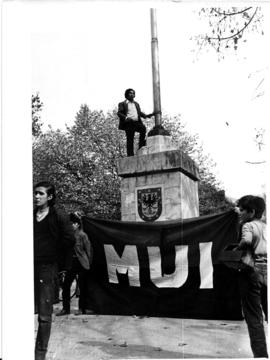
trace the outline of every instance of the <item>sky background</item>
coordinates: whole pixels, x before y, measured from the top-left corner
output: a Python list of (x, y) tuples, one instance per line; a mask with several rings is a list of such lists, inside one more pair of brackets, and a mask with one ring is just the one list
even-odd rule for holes
[[(145, 113), (153, 111), (150, 37), (150, 4), (140, 2), (105, 2), (101, 4), (96, 1), (5, 1), (2, 13), (2, 137), (1, 218), (3, 241), (1, 245), (3, 277), (1, 272), (2, 310), (3, 330), (2, 344), (4, 358), (13, 360), (22, 356), (30, 360), (33, 356), (34, 327), (33, 316), (33, 277), (32, 216), (32, 181), (31, 94), (38, 91), (44, 104), (42, 119), (45, 130), (49, 124), (54, 128), (64, 129), (66, 123), (71, 125), (81, 104), (86, 102), (92, 110), (112, 110), (123, 100), (125, 88), (133, 87), (136, 91), (136, 97)], [(266, 174), (261, 165), (248, 165), (246, 161), (266, 160), (265, 152), (258, 153), (253, 141), (254, 128), (266, 127), (269, 117), (269, 74), (270, 14), (269, 3), (261, 3), (264, 9), (264, 37), (254, 33), (247, 36), (248, 41), (240, 46), (236, 56), (230, 56), (218, 63), (216, 53), (205, 53), (197, 58), (192, 50), (196, 50), (196, 43), (190, 39), (206, 27), (193, 10), (200, 8), (203, 2), (183, 3), (158, 1), (154, 4), (157, 8), (160, 63), (161, 101), (163, 112), (172, 115), (181, 114), (181, 119), (192, 134), (198, 133), (205, 149), (217, 164), (217, 176), (223, 183), (227, 195), (236, 197), (249, 193), (260, 193), (262, 184), (266, 182)], [(18, 321), (18, 293), (20, 312), (20, 321)], [(263, 91), (263, 96), (255, 97)], [(263, 78), (262, 84), (257, 88)]]
[[(245, 193), (260, 193), (261, 189), (263, 165), (251, 165), (245, 162), (265, 160), (263, 152), (258, 152), (254, 142), (255, 128), (265, 128), (268, 118), (269, 93), (266, 89), (269, 70), (269, 52), (266, 44), (270, 44), (267, 10), (263, 11), (265, 19), (262, 25), (264, 36), (255, 32), (246, 34), (247, 43), (241, 43), (237, 52), (232, 51), (221, 62), (214, 51), (198, 53), (198, 46), (191, 38), (207, 30), (207, 22), (198, 16), (198, 4), (168, 3), (158, 5), (157, 15), (160, 64), (161, 94), (162, 112), (173, 116), (179, 114), (188, 131), (194, 134), (198, 133), (205, 149), (217, 164), (215, 171), (229, 197), (238, 197)], [(45, 130), (49, 123), (54, 128), (64, 128), (66, 124), (71, 125), (81, 104), (85, 103), (93, 110), (113, 110), (123, 98), (124, 90), (129, 87), (136, 89), (136, 97), (145, 113), (153, 111), (151, 53), (150, 12), (149, 7), (138, 3), (111, 3), (95, 4), (87, 2), (65, 4), (61, 3), (32, 5), (31, 31), (30, 31), (32, 75), (32, 93), (38, 91), (44, 104), (42, 119)], [(263, 96), (255, 97), (263, 92)]]

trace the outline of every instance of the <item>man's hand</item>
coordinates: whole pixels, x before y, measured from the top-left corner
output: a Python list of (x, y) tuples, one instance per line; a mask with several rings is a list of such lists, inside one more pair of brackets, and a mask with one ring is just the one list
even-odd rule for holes
[(146, 116), (149, 118), (156, 115), (161, 114), (161, 111), (158, 111), (154, 112)]

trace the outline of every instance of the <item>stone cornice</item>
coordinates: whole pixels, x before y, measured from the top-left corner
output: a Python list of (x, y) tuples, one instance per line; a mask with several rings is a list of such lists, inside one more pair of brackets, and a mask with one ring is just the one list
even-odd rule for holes
[(166, 151), (143, 155), (137, 156), (127, 157), (119, 159), (118, 164), (118, 175), (124, 178), (127, 177), (149, 175), (159, 173), (180, 171), (195, 181), (199, 181), (199, 171), (197, 166), (193, 160), (187, 155), (180, 150), (170, 150)]

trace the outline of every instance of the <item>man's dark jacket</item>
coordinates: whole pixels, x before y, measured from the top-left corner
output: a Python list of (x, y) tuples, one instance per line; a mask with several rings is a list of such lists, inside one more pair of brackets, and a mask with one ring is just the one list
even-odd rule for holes
[[(56, 255), (57, 259), (58, 267), (59, 271), (65, 270), (69, 270), (71, 268), (72, 260), (72, 254), (73, 248), (75, 244), (75, 240), (74, 231), (67, 215), (56, 209), (52, 206), (50, 207), (48, 215), (46, 216), (48, 221), (49, 227), (49, 231), (56, 245), (57, 253)], [(42, 259), (46, 259), (46, 254), (38, 254), (34, 253), (34, 257), (35, 263), (40, 262), (42, 263)], [(34, 212), (34, 220), (35, 220), (37, 209)]]
[[(118, 106), (118, 110), (117, 114), (119, 118), (119, 129), (121, 130), (125, 130), (127, 126), (128, 122), (125, 122), (128, 110), (128, 105), (126, 100), (124, 101), (119, 103)], [(145, 118), (148, 116), (142, 112), (140, 108), (140, 106), (137, 102), (133, 101), (136, 107), (138, 115), (138, 120), (141, 124), (142, 122), (141, 118)]]

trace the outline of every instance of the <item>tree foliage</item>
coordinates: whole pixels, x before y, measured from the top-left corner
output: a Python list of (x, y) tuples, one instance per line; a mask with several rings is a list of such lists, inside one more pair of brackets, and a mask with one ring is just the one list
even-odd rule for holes
[(240, 7), (242, 8), (234, 7), (224, 8), (216, 7), (202, 8), (199, 12), (200, 19), (206, 21), (208, 25), (208, 30), (203, 34), (196, 35), (194, 38), (197, 43), (199, 51), (204, 48), (213, 48), (218, 55), (220, 59), (224, 57), (225, 52), (232, 49), (236, 51), (241, 43), (247, 42), (247, 34), (256, 31), (262, 35), (265, 34), (261, 28), (263, 16), (260, 8), (252, 6)]
[[(65, 131), (50, 129), (41, 135), (33, 143), (33, 165), (34, 183), (46, 179), (54, 183), (58, 191), (58, 204), (67, 211), (80, 210), (89, 216), (111, 219), (121, 219), (121, 211), (120, 179), (117, 174), (117, 160), (126, 155), (124, 131), (118, 131), (118, 119), (115, 110), (105, 114), (101, 111), (91, 111), (88, 106), (84, 104), (79, 109), (73, 126), (67, 127)], [(208, 155), (203, 156), (202, 147), (198, 145), (198, 136), (193, 136), (188, 134), (181, 123), (179, 116), (171, 118), (165, 116), (164, 123), (165, 127), (172, 132), (174, 140), (178, 143), (179, 147), (193, 158), (199, 164), (201, 180), (199, 189), (200, 205), (200, 215), (224, 210), (227, 205), (224, 195), (218, 188), (218, 184), (212, 171), (214, 165)]]
[(38, 92), (34, 95), (32, 95), (32, 135), (35, 137), (39, 136), (41, 134), (42, 130), (42, 126), (40, 112), (42, 111), (43, 105), (43, 104), (40, 99), (39, 93)]
[(216, 165), (209, 154), (206, 154), (200, 141), (198, 134), (192, 135), (187, 132), (184, 125), (182, 124), (180, 115), (177, 116), (165, 118), (164, 123), (165, 128), (169, 130), (175, 143), (176, 143), (178, 148), (191, 157), (197, 165), (199, 169), (199, 175), (200, 179), (199, 184), (199, 206), (200, 216), (223, 211), (230, 209), (232, 206), (231, 202), (225, 197), (225, 193), (220, 182), (216, 179), (215, 170)]
[(34, 177), (35, 182), (45, 178), (53, 182), (58, 190), (58, 203), (68, 211), (78, 210), (79, 209), (90, 216), (94, 216), (106, 218), (120, 218), (120, 181), (117, 175), (117, 159), (124, 155), (124, 146), (123, 137), (119, 135), (116, 124), (116, 114), (113, 112), (106, 115), (101, 111), (90, 111), (87, 105), (82, 105), (76, 116), (75, 124), (64, 131), (50, 129), (49, 131), (41, 135), (38, 141), (34, 145), (33, 153)]

